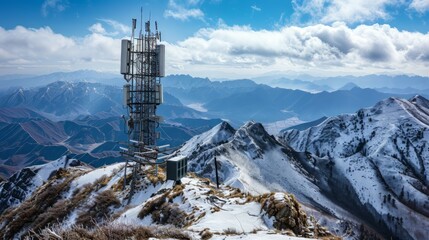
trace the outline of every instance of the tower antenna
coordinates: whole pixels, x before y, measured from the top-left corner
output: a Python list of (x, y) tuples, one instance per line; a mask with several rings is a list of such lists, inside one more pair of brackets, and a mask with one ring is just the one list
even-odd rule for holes
[[(181, 155), (171, 158), (173, 149), (167, 145), (161, 146), (157, 146), (157, 141), (160, 137), (160, 133), (157, 129), (162, 121), (162, 117), (158, 116), (156, 112), (158, 106), (163, 103), (163, 89), (161, 83), (161, 78), (165, 76), (165, 45), (160, 44), (158, 34), (151, 31), (150, 26), (150, 20), (145, 23), (145, 33), (142, 35), (143, 25), (143, 11), (141, 6), (141, 27), (139, 36), (134, 36), (134, 29), (132, 32), (131, 40), (123, 39), (121, 43), (121, 73), (127, 82), (123, 87), (124, 97), (123, 101), (128, 113), (127, 119), (128, 141), (122, 144), (127, 146), (120, 147), (122, 156), (126, 161), (124, 173), (124, 189), (126, 188), (127, 182), (126, 170), (128, 166), (128, 162), (133, 162), (133, 167), (130, 191), (128, 197), (128, 204), (131, 200), (135, 190), (138, 186), (142, 170), (141, 166), (150, 165), (155, 166), (156, 175), (158, 171), (158, 165), (167, 165), (167, 179), (179, 181), (187, 171), (187, 159)], [(135, 27), (136, 20), (133, 20), (133, 30)], [(155, 28), (158, 29), (157, 22)]]
[(140, 38), (142, 36), (142, 32), (143, 18), (143, 9), (141, 5), (140, 18), (140, 24), (141, 22), (140, 27)]

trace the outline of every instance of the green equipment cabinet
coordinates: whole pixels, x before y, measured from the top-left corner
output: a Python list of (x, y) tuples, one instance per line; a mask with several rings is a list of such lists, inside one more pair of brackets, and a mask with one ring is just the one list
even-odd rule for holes
[(177, 182), (182, 178), (186, 176), (187, 172), (187, 161), (188, 159), (184, 156), (179, 155), (167, 160), (166, 165), (166, 170), (167, 180), (173, 180)]

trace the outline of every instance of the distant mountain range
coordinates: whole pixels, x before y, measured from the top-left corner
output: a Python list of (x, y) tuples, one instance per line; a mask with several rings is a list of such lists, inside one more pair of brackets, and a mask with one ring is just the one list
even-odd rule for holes
[[(253, 83), (268, 85), (272, 87), (277, 87), (295, 90), (301, 90), (311, 92), (331, 91), (339, 89), (349, 82), (363, 88), (384, 89), (382, 88), (405, 89), (415, 89), (419, 90), (428, 89), (429, 77), (402, 75), (385, 75), (381, 74), (377, 75), (353, 76), (321, 77), (315, 77), (307, 75), (299, 75), (292, 77), (286, 77), (278, 74), (272, 76), (260, 77), (254, 78)], [(80, 70), (72, 72), (57, 72), (49, 74), (36, 76), (32, 75), (6, 75), (0, 76), (0, 90), (10, 88), (22, 87), (26, 88), (46, 85), (58, 81), (99, 83), (117, 86), (122, 86), (124, 83), (122, 76), (118, 74), (99, 72), (91, 70)], [(163, 84), (167, 87), (187, 89), (191, 88), (208, 87), (213, 82), (218, 85), (228, 85), (228, 82), (248, 82), (251, 80), (239, 80), (211, 81), (207, 78), (194, 78), (188, 75), (171, 75), (164, 78)], [(244, 83), (243, 87), (247, 87), (248, 83)], [(417, 92), (405, 92), (410, 94)], [(237, 84), (234, 83), (229, 86)]]
[[(112, 86), (98, 83), (80, 82), (66, 82), (60, 81), (51, 83), (45, 86), (33, 88), (20, 88), (11, 90), (4, 92), (0, 95), (0, 107), (22, 107), (30, 109), (52, 119), (68, 120), (72, 120), (80, 116), (91, 115), (110, 117), (125, 114), (125, 109), (122, 105), (123, 98), (121, 87)], [(209, 115), (194, 110), (183, 105), (180, 100), (171, 95), (167, 91), (164, 94), (164, 104), (159, 107), (160, 114), (165, 118), (204, 118)]]
[(66, 72), (57, 72), (45, 75), (31, 76), (33, 75), (10, 75), (0, 76), (0, 82), (1, 84), (0, 89), (17, 88), (21, 87), (22, 88), (40, 87), (49, 84), (60, 81), (69, 82), (81, 82), (100, 83), (117, 86), (121, 86), (124, 82), (120, 74), (115, 74), (99, 72), (91, 70), (78, 70), (80, 71)]
[[(188, 75), (169, 75), (162, 80), (165, 90), (166, 106), (160, 106), (160, 112), (167, 118), (222, 118), (230, 120), (234, 125), (240, 125), (250, 119), (266, 123), (279, 121), (291, 117), (297, 117), (302, 120), (311, 121), (324, 116), (331, 116), (343, 113), (350, 113), (362, 107), (368, 107), (380, 100), (392, 96), (408, 98), (416, 94), (428, 96), (429, 79), (427, 77), (409, 76), (368, 75), (359, 77), (349, 76), (313, 79), (289, 79), (283, 78), (258, 80), (261, 84), (257, 84), (251, 80), (211, 81), (207, 78), (195, 78)], [(23, 101), (21, 94), (29, 95), (26, 100), (34, 105), (34, 109), (43, 107), (45, 111), (57, 115), (64, 115), (60, 109), (52, 109), (52, 103), (45, 105), (43, 101), (52, 99), (47, 99), (46, 86), (49, 83), (56, 100), (62, 101), (69, 100), (66, 95), (71, 93), (68, 89), (77, 87), (84, 91), (79, 98), (69, 102), (69, 114), (92, 114), (96, 111), (117, 114), (121, 111), (121, 92), (119, 88), (125, 83), (119, 75), (84, 70), (67, 73), (56, 73), (34, 77), (18, 76), (16, 80), (2, 80), (4, 88), (13, 85), (15, 90), (14, 95), (7, 96), (11, 99), (2, 99), (3, 106), (15, 107), (17, 102)], [(68, 82), (69, 86), (54, 87), (59, 80)], [(33, 98), (41, 96), (45, 98), (33, 102)], [(40, 86), (30, 90), (30, 86)], [(353, 88), (363, 88), (363, 90), (353, 90)], [(5, 96), (5, 89), (0, 94)], [(75, 96), (79, 95), (74, 88)], [(315, 93), (304, 92), (302, 89)], [(94, 102), (89, 105), (87, 100)], [(272, 88), (278, 85), (282, 88)], [(223, 105), (228, 108), (222, 110)], [(104, 83), (99, 86), (95, 83)], [(117, 87), (106, 86), (111, 84)], [(38, 89), (37, 94), (33, 89)]]
[(219, 82), (211, 81), (207, 78), (195, 78), (188, 75), (172, 75), (164, 78), (163, 83), (165, 87), (165, 91), (168, 92), (181, 100), (184, 104), (199, 103), (206, 103), (218, 99), (220, 99), (241, 93), (245, 93), (253, 91), (261, 86), (250, 80), (238, 80)]
[(297, 117), (302, 120), (307, 121), (311, 121), (326, 116), (332, 116), (343, 113), (351, 113), (362, 107), (368, 107), (383, 99), (393, 96), (409, 98), (415, 94), (400, 94), (384, 93), (368, 88), (363, 89), (352, 83), (342, 85), (343, 90), (328, 92), (309, 93), (304, 91), (279, 88), (274, 88), (261, 84), (256, 84), (249, 80), (244, 80), (217, 82), (211, 82), (209, 79), (195, 78), (185, 75), (174, 75), (165, 78), (165, 90), (179, 99), (186, 104), (195, 103), (199, 104), (210, 114), (228, 120), (234, 124), (239, 125), (249, 120), (254, 120), (259, 122), (268, 123), (282, 120), (293, 117)]
[[(98, 154), (113, 149), (118, 146), (108, 141), (117, 141), (121, 136), (123, 125), (120, 115), (125, 114), (122, 104), (122, 94), (121, 87), (97, 83), (72, 81), (70, 82), (54, 82), (44, 86), (29, 88), (19, 88), (4, 90), (0, 95), (0, 130), (3, 135), (1, 149), (3, 174), (7, 175), (19, 168), (57, 158), (68, 149), (81, 149), (77, 154), (83, 154), (83, 148), (88, 152), (83, 157), (87, 163), (100, 159), (88, 153)], [(350, 89), (331, 92), (310, 93), (298, 90), (275, 88), (245, 80), (213, 82), (208, 79), (195, 78), (185, 75), (172, 75), (163, 80), (165, 87), (165, 103), (159, 107), (158, 114), (164, 117), (167, 122), (163, 125), (163, 137), (160, 142), (178, 146), (193, 135), (206, 130), (222, 119), (227, 120), (234, 126), (239, 126), (244, 122), (251, 120), (268, 123), (284, 120), (293, 117), (300, 121), (312, 121), (321, 117), (353, 112), (360, 108), (370, 106), (382, 99), (390, 97), (392, 94), (381, 93), (371, 89), (362, 89), (354, 86)], [(103, 77), (96, 72), (82, 72), (52, 74), (52, 78), (59, 75), (65, 78), (93, 75), (94, 79)], [(198, 111), (183, 104), (199, 103), (207, 112)], [(17, 140), (30, 144), (20, 149), (25, 153), (17, 154)], [(17, 118), (12, 111), (17, 108), (23, 109)], [(99, 144), (98, 149), (88, 149), (89, 144)], [(40, 158), (38, 156), (48, 156), (52, 151), (52, 157)], [(10, 121), (11, 116), (19, 122)], [(410, 95), (396, 95), (409, 98)], [(84, 146), (75, 148), (80, 144)], [(9, 156), (15, 156), (14, 160)], [(72, 131), (73, 128), (80, 129)]]
[(334, 89), (341, 88), (346, 83), (350, 82), (355, 84), (362, 88), (393, 88), (404, 89), (408, 88), (423, 89), (427, 89), (429, 85), (429, 77), (416, 76), (400, 75), (393, 76), (383, 75), (368, 75), (364, 76), (343, 76), (326, 78), (318, 80), (313, 81), (313, 83), (326, 85)]
[[(120, 117), (86, 116), (73, 120), (53, 121), (31, 110), (24, 108), (0, 108), (0, 176), (9, 177), (14, 172), (27, 166), (42, 164), (60, 157), (66, 154), (94, 166), (100, 166), (114, 162), (122, 161), (119, 152), (119, 141), (126, 141), (127, 137), (124, 131), (124, 122)], [(196, 134), (203, 132), (219, 123), (220, 119), (205, 120), (201, 119), (190, 120), (190, 124), (183, 118), (174, 123), (174, 119), (165, 124), (161, 124), (159, 129), (161, 136), (159, 144), (169, 144), (173, 146), (178, 146)]]
[(348, 90), (352, 88), (345, 89), (344, 86), (349, 83), (362, 88), (383, 89), (389, 88), (399, 90), (392, 93), (417, 94), (429, 94), (428, 90), (423, 93), (417, 91), (427, 90), (429, 85), (429, 77), (416, 76), (400, 75), (391, 76), (389, 75), (366, 75), (364, 76), (352, 76), (322, 77), (317, 78), (309, 76), (296, 76), (296, 78), (287, 78), (275, 76), (271, 78), (265, 77), (259, 78), (255, 78), (256, 82), (265, 84), (274, 87), (278, 87), (290, 89), (296, 89), (311, 92), (315, 92), (339, 90)]
[[(392, 96), (392, 94), (381, 93), (371, 89), (354, 88), (350, 90), (342, 90), (331, 92), (323, 92), (313, 94), (298, 90), (292, 90), (277, 88), (273, 88), (261, 86), (251, 92), (235, 94), (225, 98), (213, 100), (203, 106), (211, 113), (226, 119), (230, 119), (244, 122), (249, 119), (261, 122), (272, 122), (292, 117), (297, 117), (302, 120), (307, 121), (315, 120), (324, 116), (332, 116), (343, 113), (351, 113), (362, 107), (368, 107), (385, 98)], [(413, 95), (397, 95), (404, 97), (410, 97)]]
[(325, 91), (332, 91), (336, 89), (327, 85), (321, 84), (316, 83), (308, 79), (303, 80), (295, 79), (290, 79), (282, 77), (283, 78), (277, 78), (269, 79), (265, 78), (259, 79), (255, 79), (255, 82), (262, 84), (268, 85), (272, 87), (285, 88), (283, 89), (300, 90), (315, 93)]

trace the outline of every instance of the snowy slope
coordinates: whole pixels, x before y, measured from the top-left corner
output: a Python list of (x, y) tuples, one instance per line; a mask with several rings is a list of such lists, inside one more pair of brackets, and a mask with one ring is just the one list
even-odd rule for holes
[(65, 156), (55, 161), (52, 161), (46, 164), (42, 165), (28, 167), (23, 169), (19, 171), (13, 175), (6, 181), (0, 183), (0, 214), (9, 207), (19, 204), (30, 196), (37, 188), (41, 186), (47, 181), (50, 176), (55, 174), (60, 168), (76, 167), (80, 167), (83, 169), (91, 169), (85, 165), (77, 160), (73, 159), (67, 159)]
[[(284, 191), (292, 193), (304, 204), (314, 209), (319, 209), (315, 214), (319, 216), (320, 220), (327, 221), (332, 225), (331, 230), (344, 231), (343, 227), (335, 223), (345, 217), (349, 219), (347, 223), (356, 227), (358, 223), (354, 216), (346, 211), (321, 192), (318, 185), (314, 181), (314, 177), (309, 176), (305, 169), (302, 169), (299, 160), (303, 158), (307, 161), (306, 155), (302, 156), (289, 147), (282, 144), (266, 132), (260, 123), (249, 122), (235, 131), (230, 130), (227, 141), (217, 142), (210, 141), (218, 132), (220, 136), (225, 136), (224, 132), (219, 131), (220, 125), (206, 133), (195, 137), (186, 143), (178, 152), (189, 157), (188, 170), (215, 181), (215, 173), (214, 156), (218, 163), (220, 182), (226, 185), (237, 187), (252, 194), (259, 194), (277, 191)], [(223, 128), (232, 129), (228, 124), (224, 121)], [(194, 149), (191, 153), (190, 149)]]
[(235, 130), (226, 122), (222, 122), (214, 127), (210, 130), (199, 135), (195, 136), (185, 143), (183, 147), (181, 147), (181, 154), (188, 155), (195, 151), (201, 150), (201, 148), (206, 149), (212, 148), (217, 145), (228, 141), (235, 132)]
[(96, 230), (103, 226), (114, 229), (121, 225), (127, 228), (170, 226), (171, 229), (178, 228), (193, 239), (199, 239), (203, 233), (213, 234), (214, 239), (225, 238), (235, 239), (240, 236), (248, 239), (252, 236), (262, 239), (282, 238), (287, 239), (299, 239), (315, 237), (332, 237), (332, 235), (307, 215), (293, 196), (285, 193), (275, 193), (253, 196), (228, 186), (216, 189), (210, 181), (191, 174), (182, 179), (182, 184), (177, 185), (172, 181), (165, 181), (162, 169), (156, 176), (152, 165), (138, 168), (135, 191), (130, 200), (130, 180), (132, 164), (127, 166), (127, 184), (123, 190), (125, 163), (119, 163), (91, 170), (72, 159), (69, 164), (63, 159), (47, 164), (30, 168), (35, 174), (33, 185), (23, 192), (26, 197), (3, 213), (0, 217), (0, 237), (5, 239), (29, 236), (35, 232), (47, 231), (50, 235), (73, 230), (81, 224), (90, 231), (94, 226)]
[(383, 230), (401, 239), (420, 239), (429, 236), (429, 175), (428, 171), (429, 163), (429, 101), (421, 96), (417, 96), (409, 100), (390, 98), (380, 102), (371, 108), (359, 110), (356, 114), (342, 115), (328, 119), (321, 124), (303, 131), (290, 130), (281, 137), (284, 142), (289, 144), (298, 151), (309, 152), (321, 158), (328, 159), (331, 167), (330, 174), (336, 181), (332, 180), (330, 185), (344, 190), (342, 202), (347, 203), (349, 209), (358, 209), (365, 213), (367, 219), (373, 222)]
[[(215, 143), (209, 140), (218, 132), (216, 128), (187, 142), (178, 152), (189, 157), (189, 170), (194, 171), (199, 175), (215, 180), (215, 156), (218, 163), (220, 183), (240, 188), (254, 194), (258, 194), (273, 191), (286, 191), (294, 194), (321, 221), (329, 225), (331, 230), (352, 238), (355, 234), (376, 235), (401, 239), (417, 239), (429, 235), (428, 202), (427, 172), (429, 155), (427, 126), (428, 122), (428, 100), (417, 96), (410, 100), (390, 98), (380, 102), (372, 108), (361, 110), (355, 114), (333, 117), (317, 126), (301, 132), (295, 130), (284, 132), (279, 141), (265, 131), (261, 124), (249, 122), (235, 131), (230, 131), (229, 138), (225, 141)], [(362, 223), (364, 227), (364, 231), (359, 227)]]

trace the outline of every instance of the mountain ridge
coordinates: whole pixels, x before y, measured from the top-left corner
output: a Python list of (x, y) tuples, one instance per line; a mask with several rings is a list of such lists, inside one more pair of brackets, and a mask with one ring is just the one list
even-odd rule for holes
[[(318, 157), (330, 159), (333, 173), (341, 173), (349, 184), (348, 191), (355, 193), (358, 198), (357, 204), (366, 204), (368, 208), (372, 209), (369, 213), (375, 221), (382, 221), (391, 232), (399, 228), (403, 229), (397, 237), (405, 239), (417, 239), (426, 234), (423, 229), (428, 229), (428, 226), (410, 225), (416, 218), (418, 222), (427, 222), (429, 216), (425, 206), (429, 206), (427, 187), (428, 183), (428, 174), (426, 170), (429, 165), (429, 150), (426, 146), (429, 138), (428, 127), (428, 100), (420, 96), (417, 96), (408, 100), (396, 98), (388, 98), (378, 103), (374, 107), (360, 110), (356, 114), (345, 115), (329, 118), (321, 124), (302, 131), (292, 130), (285, 132), (281, 138), (295, 149), (299, 151), (309, 152)], [(413, 211), (415, 216), (410, 216), (407, 211)]]
[[(429, 156), (428, 142), (429, 134), (426, 123), (429, 112), (427, 108), (429, 101), (419, 95), (409, 100), (389, 98), (379, 102), (374, 107), (360, 110), (353, 114), (330, 117), (318, 125), (302, 131), (293, 130), (285, 131), (278, 140), (267, 133), (261, 124), (248, 122), (235, 131), (231, 130), (229, 134), (219, 133), (219, 125), (205, 134), (193, 137), (177, 152), (189, 157), (189, 169), (204, 177), (214, 180), (214, 158), (218, 159), (219, 179), (222, 183), (255, 193), (284, 190), (293, 193), (298, 199), (318, 215), (329, 226), (331, 231), (343, 231), (342, 225), (348, 226), (356, 234), (361, 234), (361, 226), (384, 236), (399, 239), (419, 239), (426, 234), (428, 218), (426, 208), (429, 203), (427, 199), (427, 168)], [(400, 146), (393, 152), (388, 152), (393, 147), (383, 147), (383, 143), (396, 141)], [(223, 141), (210, 141), (218, 134), (224, 136)], [(399, 129), (395, 138), (389, 137)], [(373, 152), (378, 155), (367, 158)]]

